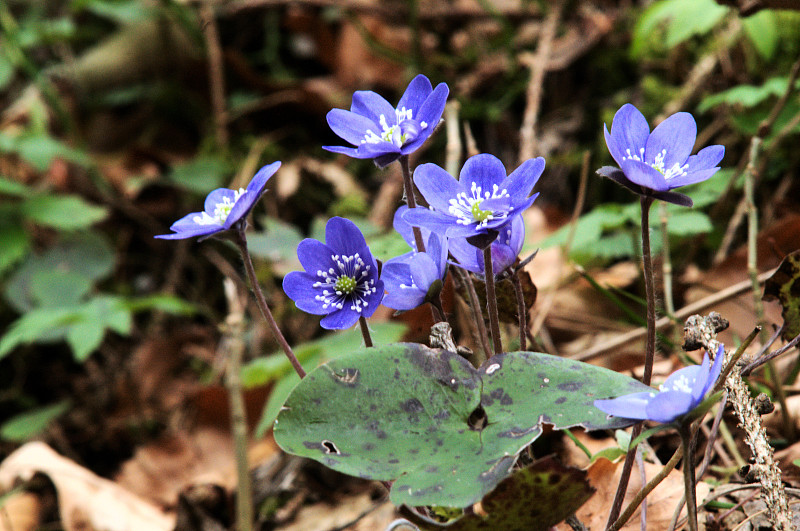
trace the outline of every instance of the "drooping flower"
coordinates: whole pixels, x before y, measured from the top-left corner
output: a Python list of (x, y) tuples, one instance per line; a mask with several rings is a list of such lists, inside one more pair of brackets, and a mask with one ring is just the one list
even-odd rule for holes
[(174, 223), (170, 228), (174, 233), (154, 236), (160, 239), (183, 239), (200, 236), (204, 238), (228, 230), (241, 223), (245, 223), (248, 215), (265, 190), (266, 183), (279, 168), (282, 162), (278, 161), (261, 168), (245, 188), (241, 188), (237, 191), (225, 188), (219, 188), (209, 193), (204, 203), (204, 211), (190, 213)]
[(339, 217), (333, 217), (326, 223), (326, 243), (307, 238), (298, 245), (297, 254), (305, 272), (291, 272), (284, 278), (283, 289), (299, 309), (314, 315), (326, 315), (319, 324), (325, 329), (345, 329), (356, 323), (361, 316), (370, 317), (379, 305), (384, 295), (384, 283), (379, 278), (377, 265), (361, 232), (352, 221)]
[(434, 90), (427, 76), (418, 75), (411, 82), (395, 108), (381, 96), (371, 91), (358, 91), (354, 93), (350, 111), (342, 109), (332, 109), (327, 116), (328, 124), (335, 133), (355, 147), (333, 146), (323, 146), (323, 149), (361, 159), (373, 158), (379, 167), (383, 168), (403, 155), (408, 155), (421, 146), (433, 132), (440, 121), (449, 91), (448, 86), (441, 82)]
[(615, 114), (610, 133), (604, 125), (606, 145), (620, 168), (608, 166), (601, 168), (597, 172), (640, 195), (648, 195), (670, 202), (691, 207), (692, 201), (688, 196), (669, 190), (706, 180), (720, 169), (717, 165), (724, 156), (724, 146), (713, 145), (700, 150), (697, 155), (691, 155), (697, 135), (696, 122), (690, 113), (680, 112), (668, 117), (651, 132), (644, 116), (632, 104), (625, 104)]
[[(492, 267), (495, 276), (499, 275), (514, 264), (524, 243), (525, 229), (524, 221), (520, 215), (516, 215), (507, 223), (498, 229), (498, 238), (491, 243)], [(451, 238), (448, 245), (450, 253), (458, 266), (471, 272), (483, 275), (484, 271), (483, 252), (462, 238)]]
[(704, 353), (703, 364), (686, 367), (675, 372), (660, 386), (659, 391), (635, 393), (612, 399), (598, 400), (594, 402), (595, 407), (611, 415), (623, 418), (654, 421), (664, 423), (669, 423), (690, 412), (702, 402), (709, 389), (713, 386), (720, 374), (724, 357), (724, 350), (721, 344), (711, 368), (708, 353)]
[(429, 233), (425, 252), (411, 252), (387, 261), (382, 268), (381, 278), (384, 282), (387, 293), (383, 300), (383, 305), (396, 310), (409, 310), (417, 307), (435, 297), (441, 291), (447, 271), (447, 247), (436, 233)]
[(540, 157), (526, 161), (508, 176), (502, 162), (495, 156), (488, 154), (480, 154), (469, 158), (464, 164), (458, 181), (439, 166), (429, 163), (418, 166), (414, 173), (414, 182), (430, 206), (429, 209), (417, 208), (406, 211), (403, 218), (411, 225), (424, 227), (450, 238), (477, 236), (502, 227), (513, 217), (528, 208), (539, 194), (529, 195), (544, 170), (545, 160)]

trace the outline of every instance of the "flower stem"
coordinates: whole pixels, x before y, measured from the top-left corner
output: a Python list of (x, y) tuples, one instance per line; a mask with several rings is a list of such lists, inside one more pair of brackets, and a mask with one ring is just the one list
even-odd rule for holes
[(519, 321), (519, 333), (520, 351), (527, 351), (527, 338), (526, 334), (527, 328), (527, 317), (523, 291), (521, 282), (519, 278), (519, 272), (514, 272), (511, 276), (511, 280), (513, 284), (516, 297), (517, 306)]
[(370, 331), (369, 331), (366, 319), (362, 316), (359, 316), (359, 323), (363, 339), (366, 347), (373, 347), (373, 343), (371, 337)]
[[(651, 252), (649, 226), (649, 211), (653, 201), (653, 197), (641, 196), (642, 251), (643, 267), (647, 306), (647, 320), (645, 360), (643, 383), (649, 386), (651, 381), (655, 352), (656, 323), (655, 314), (655, 292)], [(611, 525), (616, 519), (620, 511), (629, 480), (635, 454), (635, 448), (629, 448), (623, 468), (618, 486), (609, 516), (607, 526)], [(641, 433), (641, 424), (634, 427), (632, 440)]]
[[(500, 354), (503, 350), (500, 334), (499, 319), (495, 288), (495, 283), (492, 260), (491, 245), (487, 245), (483, 250), (484, 266), (487, 304), (489, 316), (492, 341), (494, 350), (493, 354)], [(492, 353), (488, 353), (486, 357), (491, 357)]]
[(285, 353), (291, 364), (301, 379), (305, 377), (306, 373), (283, 335), (274, 318), (268, 306), (265, 298), (259, 284), (248, 248), (245, 234), (243, 226), (237, 230), (233, 231), (235, 235), (234, 240), (242, 256), (247, 275), (258, 306), (274, 337)]
[(655, 355), (656, 322), (655, 313), (655, 285), (651, 254), (649, 223), (649, 211), (653, 201), (652, 197), (641, 196), (642, 249), (643, 271), (644, 276), (647, 306), (647, 328), (644, 373), (642, 382), (646, 385), (650, 385)]
[[(411, 174), (408, 155), (404, 155), (399, 158), (399, 160), (402, 170), (404, 187), (407, 203), (409, 208), (416, 208), (416, 202)], [(417, 249), (418, 252), (425, 252), (425, 246), (420, 229), (419, 227), (414, 226), (412, 228)]]
[(685, 494), (688, 517), (688, 526), (690, 531), (697, 531), (697, 512), (696, 489), (696, 482), (691, 441), (691, 436), (690, 423), (686, 423), (681, 425), (678, 431), (681, 437), (684, 457), (683, 469), (684, 473)]

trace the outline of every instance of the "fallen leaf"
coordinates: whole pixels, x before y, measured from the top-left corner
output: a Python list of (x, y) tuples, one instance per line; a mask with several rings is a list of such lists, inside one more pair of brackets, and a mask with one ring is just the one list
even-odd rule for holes
[[(576, 512), (577, 518), (589, 529), (604, 529), (610, 508), (618, 485), (622, 467), (622, 461), (616, 463), (600, 458), (587, 468), (589, 482), (597, 491), (593, 497)], [(659, 530), (668, 529), (674, 511), (684, 492), (684, 479), (681, 471), (674, 470), (647, 496), (647, 529)], [(626, 493), (623, 510), (634, 496), (641, 490), (642, 486), (639, 469), (634, 466)], [(641, 527), (640, 520), (641, 506), (621, 530), (639, 531)], [(697, 488), (698, 507), (711, 490), (708, 484), (698, 481)], [(645, 469), (648, 480), (660, 472), (663, 466), (645, 462)], [(560, 531), (567, 531), (572, 529), (563, 523), (555, 527)]]
[(37, 472), (46, 475), (53, 483), (58, 494), (59, 510), (65, 531), (171, 531), (176, 523), (173, 517), (112, 481), (99, 477), (90, 471), (57, 453), (43, 442), (32, 442), (24, 445), (14, 452), (0, 464), (0, 489), (11, 489), (18, 480), (29, 481)]
[(25, 491), (12, 494), (6, 499), (0, 499), (0, 511), (2, 511), (2, 517), (0, 517), (0, 531), (33, 531), (40, 528), (42, 523), (39, 516), (41, 509), (41, 504), (38, 495)]

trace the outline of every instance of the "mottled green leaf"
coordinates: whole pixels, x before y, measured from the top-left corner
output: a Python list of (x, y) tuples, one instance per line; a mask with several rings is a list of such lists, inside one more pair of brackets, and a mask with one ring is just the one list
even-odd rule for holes
[(541, 353), (517, 352), (495, 355), (477, 370), (455, 353), (433, 350), (417, 344), (396, 344), (360, 350), (322, 365), (298, 383), (275, 421), (274, 436), (279, 445), (289, 453), (309, 457), (343, 473), (379, 480), (395, 480), (390, 496), (395, 504), (465, 507), (480, 499), (507, 476), (518, 452), (539, 436), (542, 423), (551, 424), (557, 429), (581, 426), (587, 429), (618, 428), (630, 422), (610, 416), (593, 407), (593, 400), (651, 389), (637, 381), (607, 369)]
[(473, 513), (447, 523), (440, 523), (421, 516), (405, 507), (400, 509), (404, 516), (424, 531), (448, 530), (453, 531), (546, 531), (572, 514), (588, 500), (596, 490), (589, 485), (586, 472), (576, 468), (564, 466), (552, 457), (546, 457), (514, 472), (502, 481), (480, 501), (485, 516)]

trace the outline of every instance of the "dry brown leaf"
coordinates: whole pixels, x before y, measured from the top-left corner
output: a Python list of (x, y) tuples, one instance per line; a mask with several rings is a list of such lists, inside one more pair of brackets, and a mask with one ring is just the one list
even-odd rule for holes
[(162, 438), (137, 450), (132, 458), (123, 464), (116, 480), (124, 487), (153, 502), (165, 507), (175, 507), (180, 493), (189, 486), (199, 484), (210, 484), (223, 487), (228, 492), (236, 486), (236, 481), (233, 446), (230, 435), (226, 432), (212, 427), (201, 427), (191, 434), (182, 432)]
[[(614, 463), (601, 458), (587, 468), (590, 484), (598, 490), (593, 497), (576, 512), (577, 518), (590, 529), (604, 529), (617, 486), (622, 468), (622, 462)], [(684, 481), (682, 472), (674, 469), (656, 488), (647, 498), (647, 530), (660, 530), (667, 529), (675, 509), (684, 492)], [(642, 487), (638, 468), (634, 467), (625, 497), (623, 509)], [(639, 508), (628, 522), (622, 529), (632, 531), (641, 529)], [(662, 466), (645, 462), (646, 478), (652, 478), (661, 470)], [(708, 495), (710, 488), (706, 483), (699, 482), (697, 486), (697, 499), (701, 501)], [(560, 531), (566, 531), (572, 529), (563, 523), (555, 527)]]
[(389, 502), (373, 501), (367, 493), (350, 497), (333, 506), (329, 503), (322, 502), (307, 506), (302, 508), (292, 522), (279, 528), (282, 531), (301, 531), (339, 529), (350, 531), (369, 531), (386, 528), (388, 524), (398, 517), (395, 507)]
[(0, 489), (10, 489), (19, 480), (28, 481), (37, 473), (45, 474), (52, 482), (57, 490), (60, 515), (66, 531), (168, 531), (174, 528), (175, 518), (112, 481), (100, 477), (70, 460), (58, 454), (46, 444), (39, 442), (30, 442), (18, 449), (0, 464)]
[(40, 520), (41, 503), (37, 495), (29, 492), (21, 492), (4, 501), (0, 507), (0, 531), (33, 531), (39, 528), (42, 522)]

